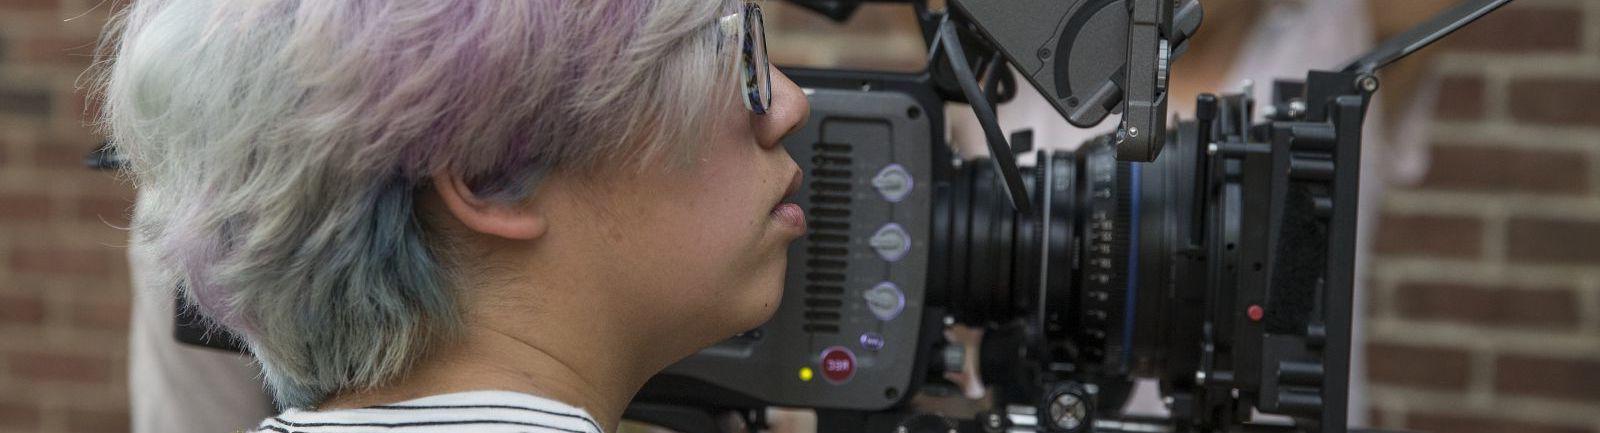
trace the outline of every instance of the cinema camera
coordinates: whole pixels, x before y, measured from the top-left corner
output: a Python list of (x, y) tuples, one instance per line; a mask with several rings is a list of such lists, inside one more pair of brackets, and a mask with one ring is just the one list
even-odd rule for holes
[[(1367, 108), (1379, 84), (1375, 71), (1505, 4), (1510, 0), (1467, 0), (1336, 71), (1310, 71), (1303, 82), (1277, 81), (1259, 119), (1251, 93), (1197, 96), (1196, 118), (1165, 126), (1169, 67), (1199, 28), (1203, 11), (1196, 0), (951, 0), (949, 12), (931, 10), (925, 0), (900, 0), (911, 5), (929, 47), (929, 67), (919, 74), (785, 69), (810, 97), (812, 120), (784, 142), (807, 175), (799, 202), (811, 217), (808, 235), (791, 245), (784, 298), (772, 321), (685, 359), (649, 382), (624, 416), (690, 433), (720, 431), (712, 414), (735, 412), (759, 428), (764, 406), (815, 408), (819, 433), (1015, 432), (1346, 432), (1360, 137)], [(992, 107), (1017, 91), (1005, 68), (1014, 68), (1074, 126), (1091, 127), (1120, 112), (1118, 130), (1069, 152), (1036, 151), (1037, 166), (1018, 168), (1014, 155), (1030, 151), (1030, 133), (1002, 136)], [(994, 407), (970, 419), (954, 419), (909, 407), (910, 396), (977, 356), (983, 381), (996, 389)], [(945, 139), (944, 103), (969, 103), (984, 131), (992, 158), (969, 161), (954, 159)], [(1121, 415), (1134, 378), (1156, 378), (1170, 417), (1135, 419)], [(967, 353), (941, 336), (955, 322), (987, 329), (979, 353)], [(793, 0), (839, 21), (848, 18), (861, 0)], [(1251, 414), (1274, 414), (1292, 421), (1268, 425)]]
[[(910, 4), (929, 47), (928, 69), (916, 74), (830, 70), (785, 69), (810, 97), (811, 121), (783, 142), (807, 175), (799, 203), (810, 215), (810, 232), (791, 246), (783, 302), (770, 322), (684, 359), (647, 383), (624, 416), (689, 433), (725, 431), (720, 414), (737, 414), (747, 427), (761, 428), (763, 407), (816, 408), (819, 433), (1348, 432), (1346, 423), (1360, 138), (1367, 107), (1379, 86), (1376, 71), (1511, 1), (1468, 0), (1382, 45), (1338, 71), (1310, 71), (1303, 82), (1278, 81), (1260, 120), (1250, 93), (1197, 96), (1196, 118), (1166, 128), (1169, 67), (1201, 25), (1202, 9), (1196, 0), (950, 0), (950, 11), (931, 10), (926, 0), (881, 0)], [(1074, 152), (1036, 151), (1037, 166), (1018, 168), (1014, 156), (1031, 150), (1031, 133), (1001, 134), (993, 107), (1018, 91), (1008, 68), (1014, 68), (1074, 126), (1091, 127), (1120, 112), (1116, 133), (1087, 142)], [(942, 372), (960, 370), (966, 357), (978, 357), (983, 380), (996, 391), (993, 407), (968, 420), (921, 412), (909, 405), (911, 396), (941, 382)], [(969, 103), (984, 131), (992, 157), (968, 162), (955, 158), (945, 140), (944, 103)], [(1122, 416), (1135, 378), (1155, 378), (1171, 415), (1160, 419)], [(177, 308), (176, 339), (188, 343), (241, 351), (236, 339), (214, 335), (190, 308)], [(943, 339), (943, 329), (957, 323), (986, 328), (980, 351), (971, 354)], [(837, 20), (847, 19), (863, 0), (790, 0)], [(115, 168), (123, 162), (102, 149), (85, 161), (95, 168)], [(1268, 424), (1252, 418), (1255, 413), (1285, 416), (1291, 423)]]

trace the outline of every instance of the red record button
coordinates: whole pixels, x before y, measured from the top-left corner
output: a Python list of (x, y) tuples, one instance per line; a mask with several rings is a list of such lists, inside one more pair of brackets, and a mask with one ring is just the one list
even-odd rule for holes
[(822, 372), (825, 379), (834, 384), (841, 384), (850, 380), (853, 376), (855, 368), (855, 357), (849, 349), (841, 346), (833, 346), (823, 351), (821, 362)]

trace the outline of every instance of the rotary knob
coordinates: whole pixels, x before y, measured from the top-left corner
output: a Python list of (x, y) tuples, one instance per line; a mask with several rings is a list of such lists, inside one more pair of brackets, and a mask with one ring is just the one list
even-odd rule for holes
[(902, 259), (910, 251), (911, 243), (911, 237), (902, 226), (890, 222), (878, 230), (869, 240), (869, 244), (879, 255), (883, 259), (890, 262), (896, 262)]
[(894, 283), (885, 281), (879, 284), (863, 293), (863, 297), (870, 311), (880, 320), (887, 321), (894, 319), (903, 311), (906, 303), (904, 294)]
[(874, 187), (886, 201), (897, 203), (901, 201), (912, 191), (914, 183), (912, 176), (904, 167), (898, 164), (890, 164), (878, 172), (871, 182)]

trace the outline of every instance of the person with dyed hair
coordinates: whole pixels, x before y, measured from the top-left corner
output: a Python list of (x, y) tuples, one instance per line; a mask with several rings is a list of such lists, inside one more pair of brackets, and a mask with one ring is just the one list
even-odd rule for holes
[(100, 125), (129, 163), (140, 196), (133, 236), (152, 251), (157, 287), (177, 287), (198, 312), (241, 338), (258, 362), (274, 399), (285, 412), (262, 422), (257, 431), (344, 432), (378, 428), (402, 431), (614, 431), (628, 401), (647, 379), (678, 359), (769, 319), (780, 298), (788, 244), (804, 232), (804, 215), (785, 198), (798, 188), (801, 173), (779, 140), (805, 122), (809, 107), (800, 89), (767, 63), (760, 7), (741, 0), (341, 0), (137, 0), (118, 13), (102, 41), (106, 62), (96, 81), (104, 106)]

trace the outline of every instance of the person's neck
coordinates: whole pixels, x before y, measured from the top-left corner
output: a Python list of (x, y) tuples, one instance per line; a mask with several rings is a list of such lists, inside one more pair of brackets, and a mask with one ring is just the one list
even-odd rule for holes
[(586, 342), (554, 332), (520, 333), (490, 325), (469, 325), (459, 342), (433, 351), (403, 378), (390, 385), (340, 394), (319, 406), (319, 410), (362, 407), (408, 400), (434, 395), (477, 390), (500, 390), (526, 393), (558, 401), (583, 409), (598, 422), (605, 432), (614, 432), (628, 403), (655, 370), (630, 363), (632, 356), (601, 346), (599, 336), (588, 333)]

